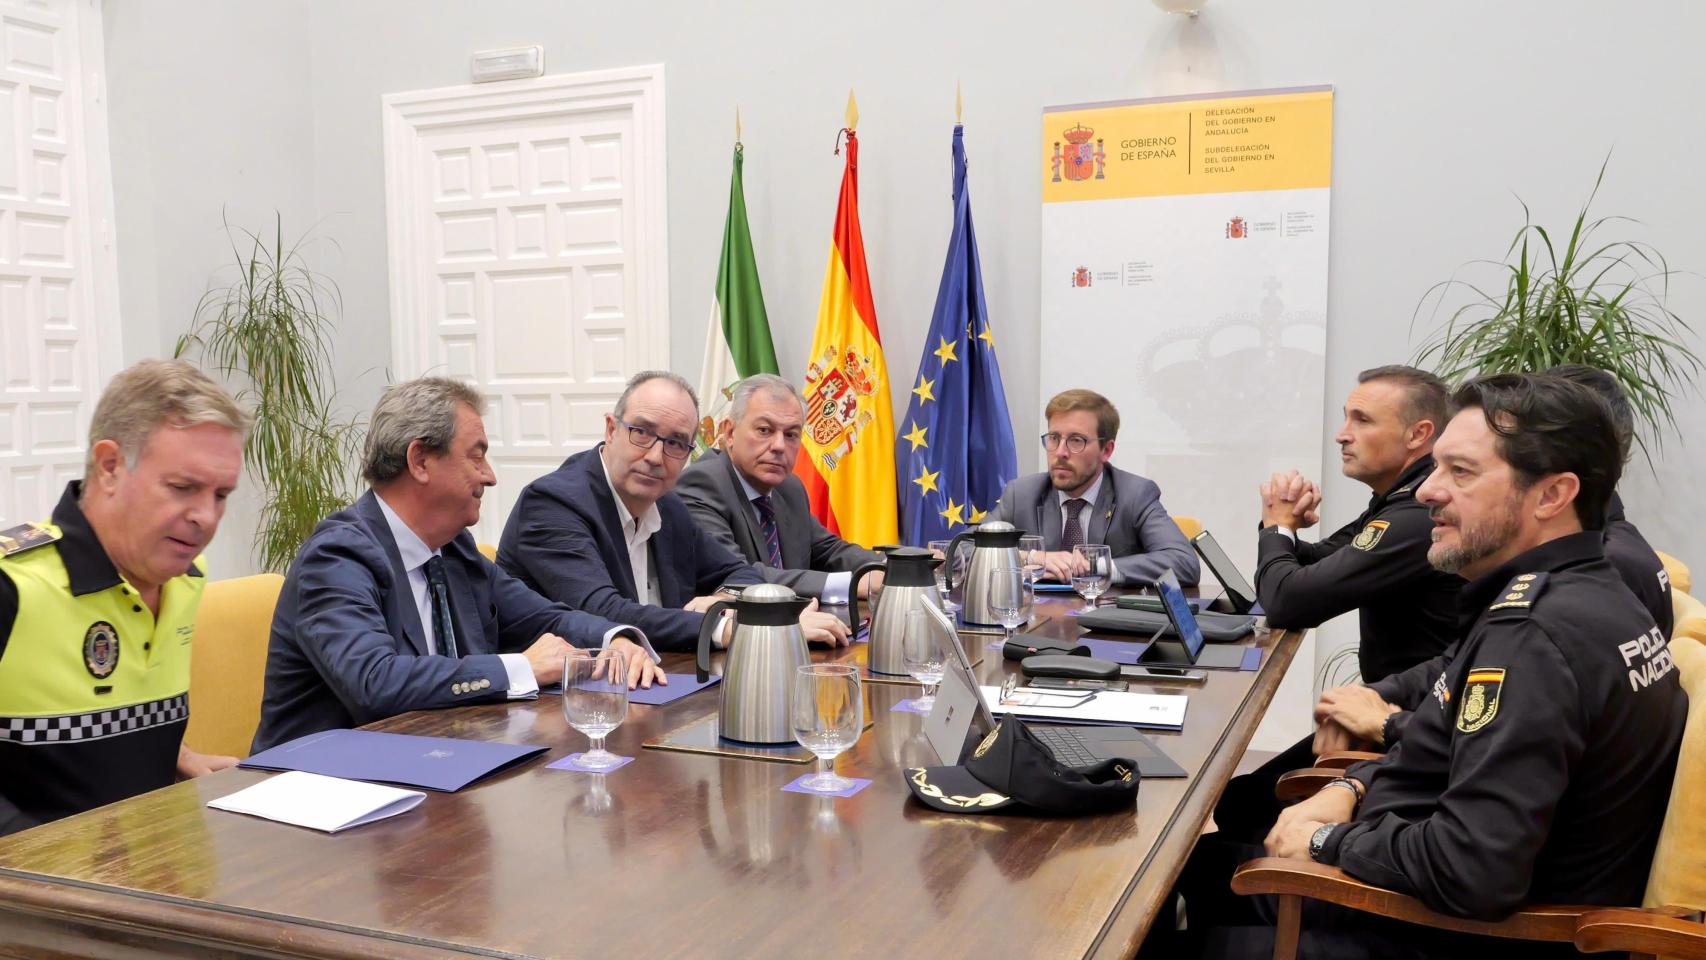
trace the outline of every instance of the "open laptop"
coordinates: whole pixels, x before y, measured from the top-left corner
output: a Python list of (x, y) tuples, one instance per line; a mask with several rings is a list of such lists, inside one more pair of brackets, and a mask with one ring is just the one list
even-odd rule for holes
[(1209, 646), (1174, 572), (1168, 569), (1154, 582), (1166, 615), (1178, 640), (1152, 639), (1147, 649), (1138, 657), (1137, 662), (1143, 664), (1235, 670), (1241, 669), (1247, 649), (1244, 645), (1220, 644)]
[[(981, 740), (997, 723), (983, 700), (976, 678), (952, 621), (933, 604), (921, 604), (949, 653), (933, 709), (924, 722), (925, 735), (943, 764), (958, 764), (969, 735)], [(1143, 734), (1132, 727), (1047, 725), (1031, 722), (1028, 728), (1067, 766), (1081, 767), (1116, 758), (1135, 760), (1143, 778), (1182, 778), (1188, 774), (1162, 752)]]
[(1257, 605), (1255, 589), (1231, 560), (1208, 530), (1202, 530), (1191, 542), (1196, 551), (1216, 579), (1224, 588), (1227, 600), (1236, 614), (1250, 614)]

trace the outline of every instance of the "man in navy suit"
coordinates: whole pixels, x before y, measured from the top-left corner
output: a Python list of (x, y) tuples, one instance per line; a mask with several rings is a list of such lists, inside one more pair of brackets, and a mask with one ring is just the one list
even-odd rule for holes
[(1084, 566), (1071, 549), (1080, 544), (1107, 544), (1114, 559), (1113, 585), (1150, 583), (1171, 569), (1183, 585), (1196, 585), (1200, 576), (1200, 561), (1161, 501), (1159, 487), (1154, 481), (1109, 465), (1121, 419), (1108, 399), (1090, 390), (1074, 389), (1055, 395), (1044, 410), (1049, 432), (1040, 437), (1049, 462), (1049, 471), (1020, 477), (1008, 484), (987, 520), (1003, 520), (1044, 539), (1044, 568), (1049, 578), (1067, 583)]
[[(722, 587), (751, 585), (763, 580), (759, 568), (742, 560), (695, 523), (685, 503), (673, 491), (688, 456), (699, 419), (697, 400), (690, 386), (677, 374), (647, 370), (631, 379), (606, 422), (605, 440), (596, 448), (571, 456), (556, 470), (526, 487), (512, 511), (499, 544), (498, 564), (544, 596), (611, 619), (639, 626), (659, 649), (685, 650), (696, 644), (705, 610)], [(808, 640), (846, 644), (847, 628), (838, 617), (815, 609), (815, 605), (801, 618)]]
[(364, 473), (372, 488), (353, 505), (323, 520), (296, 556), (276, 607), (266, 669), (261, 721), (253, 744), (256, 751), (317, 731), (365, 724), (404, 712), (536, 696), (539, 687), (561, 681), (565, 657), (585, 654), (581, 648), (602, 646), (624, 658), (630, 684), (664, 682), (644, 632), (545, 600), (481, 556), (467, 527), (478, 521), (482, 494), (497, 481), (486, 456), (482, 395), (464, 383), (440, 378), (424, 378), (388, 387), (373, 414), (365, 448)]

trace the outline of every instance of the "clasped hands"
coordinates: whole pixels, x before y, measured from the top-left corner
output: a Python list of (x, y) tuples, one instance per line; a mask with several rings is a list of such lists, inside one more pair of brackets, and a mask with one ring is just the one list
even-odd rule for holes
[[(523, 652), (533, 670), (536, 682), (542, 687), (562, 682), (565, 658), (592, 657), (593, 652), (574, 646), (557, 634), (545, 633)], [(669, 682), (664, 671), (641, 646), (623, 635), (612, 640), (603, 650), (620, 659), (627, 678), (629, 688), (642, 687), (650, 688), (654, 682), (665, 686)]]
[(1319, 510), (1323, 496), (1318, 485), (1293, 470), (1283, 473), (1276, 472), (1258, 487), (1262, 501), (1262, 525), (1283, 527), (1294, 530), (1304, 529), (1314, 526), (1319, 520)]

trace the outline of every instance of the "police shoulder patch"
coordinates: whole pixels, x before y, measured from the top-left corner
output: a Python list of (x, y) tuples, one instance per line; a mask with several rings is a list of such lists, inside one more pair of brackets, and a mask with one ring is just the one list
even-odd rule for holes
[(14, 556), (43, 545), (55, 542), (61, 538), (61, 534), (45, 524), (31, 523), (25, 523), (0, 531), (0, 556)]
[(1530, 609), (1544, 590), (1547, 581), (1548, 573), (1523, 573), (1514, 577), (1496, 597), (1487, 609), (1491, 611), (1511, 610), (1526, 611)]
[(1357, 549), (1365, 551), (1372, 550), (1379, 542), (1390, 525), (1390, 521), (1380, 520), (1371, 520), (1365, 526), (1355, 537), (1351, 542), (1351, 546)]
[(1506, 675), (1505, 668), (1475, 667), (1468, 672), (1465, 680), (1463, 697), (1456, 723), (1456, 729), (1463, 734), (1471, 734), (1490, 724), (1497, 715), (1500, 695)]

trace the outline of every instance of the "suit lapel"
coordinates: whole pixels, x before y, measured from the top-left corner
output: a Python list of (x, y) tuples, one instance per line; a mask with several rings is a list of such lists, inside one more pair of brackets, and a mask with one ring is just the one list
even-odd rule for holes
[(649, 539), (654, 575), (658, 582), (660, 595), (654, 599), (660, 606), (670, 609), (681, 608), (693, 594), (682, 592), (696, 590), (696, 584), (684, 587), (677, 572), (672, 532), (667, 522)]
[(811, 569), (813, 561), (812, 552), (812, 532), (808, 518), (809, 507), (802, 483), (796, 476), (790, 475), (774, 493), (772, 500), (777, 503), (776, 520), (784, 564), (787, 569)]
[(1112, 511), (1115, 505), (1115, 479), (1112, 468), (1104, 466), (1102, 482), (1087, 529), (1087, 542), (1107, 544), (1107, 532), (1110, 524)]
[(460, 653), (464, 657), (497, 650), (496, 637), (486, 637), (481, 627), (480, 608), (470, 575), (471, 564), (466, 550), (457, 550), (458, 544), (454, 541), (441, 550), (444, 559), (452, 612)]
[(621, 578), (614, 586), (623, 591), (626, 599), (637, 602), (638, 596), (632, 565), (628, 556), (626, 536), (610, 485), (605, 476), (601, 458), (602, 443), (590, 451), (584, 466), (587, 473), (586, 481), (599, 512), (601, 522), (605, 530), (614, 533), (614, 551)]
[(1032, 529), (1039, 530), (1044, 538), (1045, 548), (1058, 550), (1062, 548), (1063, 530), (1058, 501), (1053, 487), (1045, 474), (1040, 495), (1036, 505), (1036, 524)]
[(768, 548), (758, 524), (752, 505), (747, 499), (731, 459), (724, 453), (718, 453), (725, 468), (721, 479), (725, 481), (727, 502), (731, 504), (739, 518), (738, 529), (744, 532), (745, 543), (741, 545), (745, 557), (756, 557), (760, 563), (767, 561)]
[(389, 623), (401, 626), (404, 640), (411, 646), (417, 655), (427, 655), (424, 629), (414, 602), (412, 589), (389, 525), (378, 503), (376, 494), (370, 490), (357, 502), (357, 513), (373, 537), (381, 544), (389, 563), (392, 577), (392, 588), (386, 598), (387, 618)]

